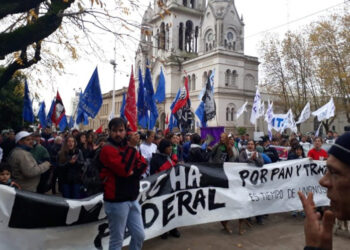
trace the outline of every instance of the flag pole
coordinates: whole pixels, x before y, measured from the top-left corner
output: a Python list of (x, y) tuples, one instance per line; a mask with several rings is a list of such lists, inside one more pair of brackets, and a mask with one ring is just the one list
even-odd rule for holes
[(112, 107), (111, 111), (112, 117), (110, 118), (114, 118), (115, 116), (115, 91), (116, 75), (116, 65), (117, 67), (116, 58), (116, 36), (115, 36), (114, 53), (114, 59), (110, 61), (110, 63), (113, 67), (113, 82), (112, 99)]

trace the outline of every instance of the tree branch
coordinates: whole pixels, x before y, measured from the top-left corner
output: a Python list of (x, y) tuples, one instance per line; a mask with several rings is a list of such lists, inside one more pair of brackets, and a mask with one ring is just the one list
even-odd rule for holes
[(4, 56), (15, 51), (21, 50), (22, 48), (41, 40), (42, 40), (50, 35), (55, 32), (57, 28), (61, 25), (62, 19), (59, 15), (61, 13), (71, 5), (75, 0), (69, 0), (65, 2), (61, 0), (52, 0), (50, 7), (48, 11), (44, 16), (40, 17), (34, 22), (27, 25), (19, 28), (9, 33), (0, 33), (0, 57)]
[(15, 14), (29, 11), (29, 10), (34, 8), (38, 5), (46, 1), (47, 0), (1, 0), (0, 5), (0, 19), (4, 18), (6, 16), (11, 14)]

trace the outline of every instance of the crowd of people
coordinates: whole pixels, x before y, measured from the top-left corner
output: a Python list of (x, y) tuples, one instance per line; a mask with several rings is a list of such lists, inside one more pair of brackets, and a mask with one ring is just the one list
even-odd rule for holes
[[(210, 145), (210, 141), (196, 133), (186, 134), (158, 131), (143, 131), (133, 132), (129, 131), (124, 120), (117, 118), (111, 120), (108, 126), (108, 133), (97, 134), (92, 131), (82, 132), (76, 129), (62, 133), (52, 132), (50, 128), (46, 128), (40, 133), (23, 130), (16, 133), (11, 130), (6, 130), (1, 133), (0, 140), (0, 183), (20, 189), (34, 192), (61, 195), (66, 198), (78, 199), (83, 198), (100, 191), (104, 193), (105, 209), (109, 222), (110, 234), (110, 249), (119, 249), (123, 240), (124, 232), (126, 225), (132, 237), (130, 244), (130, 249), (140, 249), (144, 238), (143, 228), (139, 204), (136, 200), (139, 192), (139, 180), (146, 177), (172, 168), (179, 163), (190, 162), (194, 163), (205, 162), (217, 163), (230, 162), (239, 162), (250, 163), (259, 167), (282, 160), (278, 152), (276, 148), (283, 147), (288, 149), (287, 158), (283, 160), (290, 160), (307, 157), (316, 160), (326, 160), (328, 156), (327, 151), (321, 148), (324, 141), (331, 144), (337, 139), (337, 134), (329, 131), (326, 138), (316, 137), (312, 135), (293, 134), (289, 136), (276, 134), (271, 141), (268, 136), (261, 137), (258, 141), (251, 140), (248, 134), (241, 136), (223, 132), (215, 145)], [(102, 187), (95, 192), (84, 181), (84, 174), (91, 165), (96, 165)], [(180, 238), (180, 233), (176, 228), (160, 236), (165, 240), (169, 235)], [(251, 220), (239, 220), (239, 233), (244, 234), (243, 223), (251, 224)], [(232, 233), (227, 221), (222, 221), (223, 228), (227, 233)], [(256, 216), (256, 224), (263, 224), (263, 216)]]

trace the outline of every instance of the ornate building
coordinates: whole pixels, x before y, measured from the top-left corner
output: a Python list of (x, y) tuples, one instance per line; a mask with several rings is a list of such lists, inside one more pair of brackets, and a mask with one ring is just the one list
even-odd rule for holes
[[(194, 113), (200, 102), (198, 97), (205, 86), (208, 77), (215, 69), (214, 86), (214, 96), (216, 101), (217, 111), (216, 118), (208, 122), (208, 126), (225, 126), (226, 130), (235, 132), (237, 127), (246, 127), (252, 136), (254, 128), (250, 123), (250, 117), (252, 105), (258, 82), (258, 58), (244, 55), (244, 25), (243, 18), (239, 16), (233, 0), (154, 0), (153, 7), (149, 5), (142, 18), (140, 41), (135, 58), (135, 72), (136, 82), (138, 86), (138, 68), (145, 69), (147, 60), (149, 61), (152, 75), (154, 89), (156, 91), (160, 72), (162, 67), (166, 81), (166, 102), (158, 105), (159, 114), (158, 127), (164, 130), (166, 114), (170, 114), (170, 106), (178, 91), (183, 84), (186, 72), (189, 78), (189, 88), (192, 107)], [(112, 100), (112, 91), (103, 95), (103, 105), (98, 115), (83, 129), (96, 129), (101, 125), (107, 129), (108, 117), (111, 110)], [(278, 97), (272, 96), (268, 93), (262, 93), (263, 101), (268, 99), (276, 101), (274, 108), (274, 113), (285, 113), (289, 109), (282, 103), (278, 103)], [(341, 133), (347, 123), (344, 114), (339, 114), (331, 129)], [(300, 127), (302, 132), (316, 131), (318, 124), (317, 119), (310, 119)], [(122, 98), (122, 94), (126, 89), (116, 91), (116, 114), (118, 117)], [(237, 120), (235, 116), (236, 111), (248, 100), (247, 111)], [(258, 131), (267, 131), (267, 124), (260, 117), (257, 127)], [(193, 128), (197, 130), (198, 119), (196, 116)]]
[(214, 95), (217, 107), (217, 116), (209, 122), (207, 126), (224, 126), (229, 130), (242, 126), (247, 127), (249, 131), (253, 131), (253, 127), (249, 122), (250, 112), (247, 112), (237, 120), (235, 116), (237, 109), (247, 101), (251, 104), (246, 108), (249, 110), (253, 101), (258, 81), (258, 58), (244, 55), (244, 25), (243, 18), (239, 16), (233, 0), (209, 0), (207, 6), (205, 0), (155, 0), (152, 8), (151, 3), (142, 18), (141, 39), (135, 58), (136, 68), (145, 69), (147, 60), (150, 62), (154, 87), (156, 91), (161, 68), (163, 68), (166, 81), (166, 102), (158, 105), (159, 115), (159, 127), (164, 129), (164, 122), (166, 114), (170, 114), (170, 106), (178, 90), (183, 84), (186, 72), (189, 78), (189, 87), (193, 113), (199, 105), (200, 101), (198, 97), (212, 71), (215, 70), (214, 87)]

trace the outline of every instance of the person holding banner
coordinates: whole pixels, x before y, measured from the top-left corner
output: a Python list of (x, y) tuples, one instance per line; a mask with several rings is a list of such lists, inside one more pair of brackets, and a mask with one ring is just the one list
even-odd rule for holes
[(100, 162), (103, 166), (100, 173), (100, 177), (103, 183), (104, 189), (104, 206), (108, 221), (110, 233), (109, 246), (109, 250), (121, 250), (122, 248), (126, 226), (131, 236), (130, 249), (135, 250), (141, 249), (145, 238), (140, 205), (137, 200), (139, 193), (141, 175), (146, 171), (147, 163), (140, 153), (135, 148), (138, 141), (131, 139), (127, 142), (127, 125), (125, 120), (121, 118), (114, 118), (108, 123), (109, 137), (107, 142), (101, 149), (99, 157)]
[(307, 156), (311, 159), (314, 160), (325, 160), (329, 157), (328, 156), (327, 152), (323, 149), (321, 147), (323, 142), (321, 137), (316, 137), (314, 141), (314, 148), (313, 148), (309, 151)]
[[(153, 153), (150, 164), (150, 169), (151, 175), (154, 174), (164, 171), (165, 171), (174, 167), (175, 167), (177, 160), (177, 156), (173, 152), (173, 146), (172, 142), (166, 139), (162, 139), (160, 143), (159, 144), (158, 149), (159, 153)], [(172, 236), (178, 239), (181, 235), (177, 228), (175, 228), (171, 230), (170, 229), (169, 234)], [(163, 239), (167, 239), (168, 235), (168, 232), (167, 232), (161, 235), (162, 240)]]
[(301, 201), (306, 215), (306, 219), (304, 223), (304, 230), (306, 246), (304, 250), (328, 250), (332, 249), (333, 226), (336, 218), (340, 220), (350, 220), (350, 133), (348, 132), (338, 138), (333, 146), (329, 149), (329, 157), (327, 160), (327, 172), (321, 179), (319, 182), (321, 186), (327, 188), (327, 196), (330, 200), (330, 204), (331, 210), (325, 211), (321, 222), (321, 215), (315, 209), (315, 204), (313, 200), (313, 194), (309, 193), (307, 197), (300, 191), (298, 194)]

